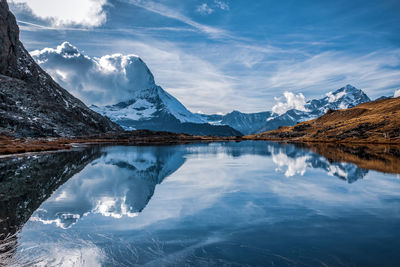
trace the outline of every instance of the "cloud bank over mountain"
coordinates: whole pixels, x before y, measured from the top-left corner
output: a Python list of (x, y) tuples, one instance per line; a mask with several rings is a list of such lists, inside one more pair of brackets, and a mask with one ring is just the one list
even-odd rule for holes
[(272, 111), (280, 115), (283, 114), (289, 110), (294, 109), (302, 111), (308, 111), (305, 107), (306, 103), (306, 99), (304, 95), (301, 93), (297, 94), (290, 92), (286, 91), (285, 93), (284, 91), (284, 97), (286, 101), (287, 102), (281, 102), (282, 98), (275, 98), (275, 100), (279, 102), (274, 106), (273, 105)]
[(42, 50), (36, 50), (30, 53), (36, 61), (58, 82), (75, 96), (81, 99), (87, 104), (103, 105), (114, 104), (123, 101), (129, 100), (133, 93), (137, 90), (150, 88), (155, 85), (154, 77), (143, 61), (137, 55), (126, 55), (118, 54), (108, 55), (98, 58), (92, 58), (87, 56), (82, 53), (74, 46), (67, 42), (65, 42), (56, 48), (46, 48)]

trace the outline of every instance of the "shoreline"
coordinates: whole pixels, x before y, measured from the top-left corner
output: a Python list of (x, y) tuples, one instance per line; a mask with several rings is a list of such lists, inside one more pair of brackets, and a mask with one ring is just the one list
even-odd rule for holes
[(52, 137), (42, 138), (15, 138), (0, 136), (0, 159), (11, 157), (15, 157), (45, 153), (68, 151), (75, 148), (93, 145), (117, 145), (136, 146), (159, 145), (173, 145), (199, 143), (230, 142), (257, 141), (266, 141), (283, 143), (308, 146), (323, 145), (327, 145), (362, 146), (378, 147), (379, 146), (388, 146), (400, 148), (400, 142), (396, 142), (368, 141), (356, 140), (352, 141), (326, 140), (299, 140), (275, 138), (259, 138), (254, 136), (234, 137), (189, 136), (191, 135), (166, 133), (162, 132), (153, 132), (149, 136), (143, 135), (139, 136), (135, 135), (123, 138), (119, 134), (105, 135), (100, 136), (76, 137), (67, 138), (63, 137), (56, 138)]
[[(152, 134), (147, 136), (146, 135), (138, 136), (134, 134), (131, 136), (126, 136), (121, 138), (121, 134), (111, 135), (80, 137), (74, 137), (68, 138), (62, 137), (56, 138), (52, 137), (34, 138), (15, 138), (0, 136), (0, 159), (8, 157), (24, 156), (25, 155), (41, 153), (47, 153), (63, 151), (67, 151), (77, 147), (96, 145), (118, 145), (135, 146), (158, 145), (173, 145), (197, 143), (225, 142), (228, 141), (238, 141), (243, 140), (239, 137), (218, 137), (196, 136), (166, 133), (152, 132)], [(125, 135), (128, 133), (122, 133)]]

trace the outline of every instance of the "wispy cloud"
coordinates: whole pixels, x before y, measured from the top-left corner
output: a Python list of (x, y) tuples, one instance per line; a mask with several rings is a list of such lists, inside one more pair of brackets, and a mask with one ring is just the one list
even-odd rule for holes
[(349, 83), (353, 84), (367, 90), (369, 93), (373, 93), (377, 89), (386, 89), (390, 90), (399, 85), (400, 75), (400, 69), (396, 68), (400, 63), (400, 50), (383, 50), (363, 55), (349, 54), (341, 52), (325, 52), (311, 56), (304, 60), (299, 61), (283, 60), (278, 64), (277, 68), (272, 75), (268, 78), (267, 83), (271, 88), (291, 88), (297, 90), (301, 89), (311, 91), (317, 88), (334, 88)]
[(200, 31), (205, 33), (213, 37), (218, 37), (225, 36), (229, 35), (227, 31), (219, 28), (206, 25), (199, 23), (181, 13), (176, 10), (162, 4), (151, 1), (137, 0), (126, 0), (130, 3), (134, 5), (145, 9), (149, 11), (160, 15), (166, 17), (177, 20), (193, 27)]
[(53, 27), (55, 26), (50, 26), (42, 25), (25, 21), (19, 20), (17, 22), (21, 30), (30, 31), (41, 31), (45, 30), (60, 31), (89, 31), (89, 29), (85, 27), (84, 28), (80, 27), (71, 27), (59, 26)]

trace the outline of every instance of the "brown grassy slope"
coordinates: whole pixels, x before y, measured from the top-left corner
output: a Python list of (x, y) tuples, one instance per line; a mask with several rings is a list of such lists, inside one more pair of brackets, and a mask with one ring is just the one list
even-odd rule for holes
[(282, 127), (276, 130), (267, 132), (261, 134), (243, 137), (244, 139), (271, 140), (281, 140), (299, 142), (330, 142), (353, 143), (383, 143), (381, 144), (391, 143), (400, 144), (400, 98), (392, 98), (364, 103), (350, 109), (343, 110), (329, 111), (324, 115), (316, 119), (298, 124), (292, 127)]

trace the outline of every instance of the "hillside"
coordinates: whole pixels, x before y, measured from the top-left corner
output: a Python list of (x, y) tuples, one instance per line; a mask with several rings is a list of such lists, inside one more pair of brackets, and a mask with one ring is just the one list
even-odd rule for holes
[(44, 71), (38, 66), (19, 40), (19, 29), (14, 16), (9, 10), (6, 0), (1, 0), (0, 5), (0, 119), (0, 134), (5, 134), (17, 137), (62, 136), (72, 136), (102, 133), (116, 131), (122, 131), (121, 127), (108, 119), (91, 110), (82, 102), (73, 96), (59, 85)]
[(300, 123), (292, 127), (282, 127), (277, 130), (271, 131), (256, 135), (245, 136), (245, 139), (268, 140), (276, 140), (302, 142), (330, 142), (353, 143), (400, 143), (400, 98), (390, 98), (364, 103), (353, 108), (342, 110), (328, 110), (326, 114), (316, 119)]

